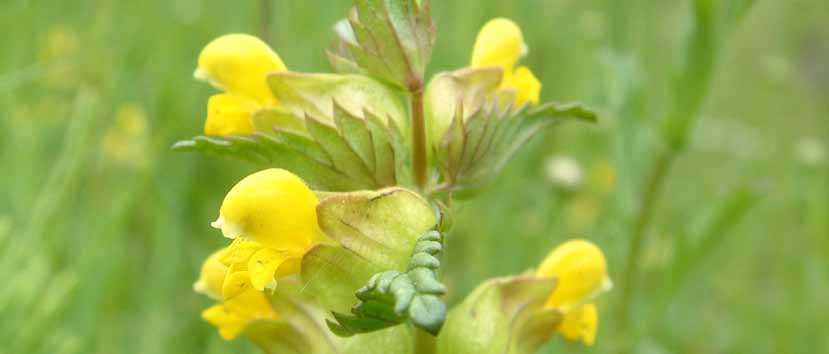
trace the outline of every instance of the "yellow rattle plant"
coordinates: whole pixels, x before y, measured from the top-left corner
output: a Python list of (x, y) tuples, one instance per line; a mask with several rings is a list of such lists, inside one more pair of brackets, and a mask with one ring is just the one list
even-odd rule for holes
[(571, 240), (554, 249), (535, 271), (485, 282), (450, 310), (442, 299), (449, 287), (441, 281), (445, 238), (450, 228), (453, 201), (471, 197), (491, 183), (515, 152), (539, 131), (563, 120), (596, 121), (594, 112), (580, 104), (541, 103), (541, 83), (520, 60), (529, 52), (519, 25), (500, 17), (485, 24), (476, 38), (468, 67), (438, 73), (429, 81), (424, 77), (436, 36), (428, 0), (356, 0), (348, 17), (335, 25), (336, 43), (327, 54), (335, 73), (300, 73), (289, 70), (275, 51), (259, 38), (244, 34), (227, 34), (208, 43), (199, 55), (194, 76), (222, 91), (208, 98), (204, 135), (175, 143), (174, 150), (213, 153), (254, 163), (259, 169), (229, 189), (212, 224), (228, 241), (227, 245), (208, 257), (193, 288), (217, 301), (201, 314), (225, 339), (248, 338), (268, 353), (532, 353), (556, 334), (565, 339), (590, 345), (595, 341), (598, 319), (597, 296), (611, 287), (604, 255), (596, 245), (586, 240)]

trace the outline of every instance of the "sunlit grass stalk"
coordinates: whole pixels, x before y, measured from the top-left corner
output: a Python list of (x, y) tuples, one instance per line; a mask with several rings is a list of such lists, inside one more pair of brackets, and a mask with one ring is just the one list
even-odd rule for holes
[(655, 313), (661, 313), (665, 307), (669, 304), (672, 297), (677, 294), (692, 276), (696, 270), (700, 268), (706, 255), (716, 251), (727, 239), (726, 235), (731, 232), (758, 201), (761, 197), (761, 191), (752, 185), (742, 184), (727, 193), (724, 199), (712, 207), (710, 213), (703, 218), (701, 225), (695, 231), (688, 235), (688, 239), (697, 240), (694, 246), (687, 245), (680, 248), (676, 259), (673, 263), (670, 276), (666, 278), (666, 283), (658, 300)]
[(50, 220), (57, 215), (70, 187), (76, 182), (83, 167), (90, 143), (90, 135), (92, 131), (92, 115), (90, 111), (95, 105), (96, 97), (87, 90), (81, 89), (76, 96), (69, 125), (66, 132), (63, 147), (47, 178), (44, 186), (37, 198), (31, 212), (29, 221), (23, 232), (21, 239), (31, 244), (43, 236), (45, 228), (51, 224)]
[(632, 225), (628, 240), (628, 253), (625, 263), (621, 285), (620, 310), (618, 320), (623, 328), (627, 326), (634, 289), (634, 284), (638, 275), (642, 249), (646, 231), (650, 223), (667, 176), (674, 160), (675, 154), (668, 152), (664, 152), (658, 157), (654, 168), (646, 180), (644, 192), (641, 198), (641, 205)]
[[(684, 57), (673, 83), (671, 112), (662, 123), (662, 137), (668, 146), (658, 154), (653, 168), (648, 174), (644, 181), (639, 207), (634, 217), (628, 237), (628, 251), (621, 285), (618, 321), (620, 329), (629, 328), (629, 315), (634, 304), (636, 281), (639, 275), (641, 254), (646, 235), (671, 168), (675, 160), (685, 149), (688, 137), (702, 104), (710, 89), (710, 84), (719, 54), (722, 37), (736, 26), (754, 1), (736, 1), (737, 4), (730, 2), (721, 10), (719, 2), (714, 0), (694, 0), (692, 5), (693, 19), (689, 35), (684, 42)], [(721, 31), (719, 19), (725, 17), (724, 27), (727, 31)], [(728, 225), (736, 223), (736, 218), (723, 221)]]

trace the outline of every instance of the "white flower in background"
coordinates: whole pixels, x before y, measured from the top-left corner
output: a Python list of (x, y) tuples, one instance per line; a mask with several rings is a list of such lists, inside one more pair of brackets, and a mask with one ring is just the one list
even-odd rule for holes
[(797, 141), (795, 148), (796, 158), (805, 165), (816, 167), (825, 163), (827, 155), (827, 145), (821, 140), (816, 138), (806, 137), (808, 138), (803, 138)]
[(551, 156), (545, 161), (544, 165), (545, 175), (552, 183), (561, 188), (568, 190), (575, 190), (581, 187), (584, 179), (584, 173), (582, 168), (578, 161), (569, 156)]

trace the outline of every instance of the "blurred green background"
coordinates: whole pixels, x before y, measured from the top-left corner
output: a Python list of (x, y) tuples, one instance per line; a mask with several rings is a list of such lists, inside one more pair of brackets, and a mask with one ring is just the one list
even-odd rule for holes
[[(0, 177), (0, 353), (235, 353), (253, 350), (242, 341), (224, 342), (198, 315), (211, 301), (190, 291), (202, 259), (226, 241), (210, 227), (225, 191), (256, 167), (211, 156), (170, 152), (172, 142), (201, 133), (210, 87), (191, 78), (198, 52), (210, 39), (229, 32), (263, 33), (293, 71), (329, 71), (323, 51), (332, 39), (330, 28), (348, 9), (349, 1), (298, 0), (272, 1), (269, 26), (264, 27), (260, 1), (47, 1), (3, 0), (0, 13), (0, 158), (4, 171)], [(820, 0), (760, 1), (722, 42), (722, 50), (687, 151), (676, 159), (644, 240), (640, 263), (642, 270), (626, 324), (616, 320), (621, 293), (614, 290), (601, 298), (601, 326), (596, 347), (584, 348), (554, 340), (545, 352), (612, 352), (625, 342), (639, 353), (829, 353), (829, 301), (829, 54), (829, 3)], [(553, 246), (571, 237), (591, 238), (607, 252), (612, 277), (620, 288), (630, 229), (644, 175), (653, 167), (656, 126), (669, 107), (672, 69), (683, 59), (680, 49), (690, 18), (690, 1), (543, 0), (493, 1), (434, 1), (438, 37), (431, 73), (465, 66), (476, 34), (487, 18), (510, 16), (522, 26), (530, 51), (525, 61), (543, 81), (542, 99), (587, 102), (602, 111), (600, 125), (568, 124), (541, 135), (518, 156), (488, 192), (462, 207), (448, 248), (450, 299), (455, 302), (486, 277), (518, 273), (536, 265)]]

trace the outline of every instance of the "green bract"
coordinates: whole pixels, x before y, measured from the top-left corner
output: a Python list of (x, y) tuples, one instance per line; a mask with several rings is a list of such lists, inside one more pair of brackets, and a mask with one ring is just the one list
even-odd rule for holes
[(555, 329), (562, 318), (560, 313), (554, 310), (544, 309), (544, 303), (555, 288), (556, 282), (554, 278), (537, 277), (529, 274), (517, 276), (492, 279), (482, 284), (470, 293), (464, 301), (450, 312), (444, 329), (438, 339), (438, 352), (442, 354), (484, 354), (491, 353), (528, 354), (534, 352), (555, 334)]

